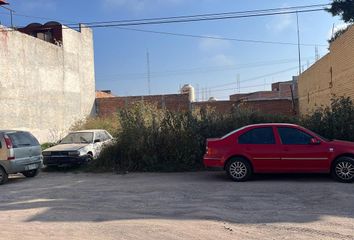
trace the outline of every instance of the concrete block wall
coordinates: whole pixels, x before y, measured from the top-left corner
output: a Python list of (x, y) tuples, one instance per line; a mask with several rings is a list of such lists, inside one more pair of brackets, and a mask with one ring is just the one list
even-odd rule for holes
[(330, 100), (333, 96), (346, 96), (354, 99), (354, 27), (352, 26), (342, 35), (331, 44), (329, 53), (318, 61), (302, 74), (299, 77), (298, 87), (299, 95), (299, 108), (302, 115), (310, 114), (312, 112), (317, 108), (321, 106), (329, 106)]
[(0, 128), (26, 130), (30, 131), (42, 142), (53, 141), (65, 134), (71, 126), (76, 121), (94, 113), (95, 90), (94, 67), (93, 38), (91, 29), (84, 28), (79, 32), (68, 28), (63, 29), (63, 46), (58, 46), (17, 31), (7, 31), (0, 27), (0, 103), (2, 115), (0, 119)]

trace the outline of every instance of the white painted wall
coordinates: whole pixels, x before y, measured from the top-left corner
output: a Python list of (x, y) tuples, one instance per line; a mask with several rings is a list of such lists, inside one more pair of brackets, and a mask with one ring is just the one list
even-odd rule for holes
[(95, 89), (94, 66), (93, 38), (91, 29), (83, 28), (81, 32), (65, 28), (63, 30), (63, 46), (58, 46), (30, 36), (16, 31), (5, 31), (0, 26), (0, 129), (12, 129), (29, 130), (42, 142), (56, 140), (66, 133), (73, 123), (94, 113)]

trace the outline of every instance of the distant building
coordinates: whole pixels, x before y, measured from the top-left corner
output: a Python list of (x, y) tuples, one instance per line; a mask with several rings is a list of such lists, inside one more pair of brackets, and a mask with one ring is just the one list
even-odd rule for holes
[[(250, 93), (238, 94), (231, 95), (230, 98), (231, 101), (245, 101), (266, 100), (274, 100), (281, 99), (292, 100), (292, 95), (291, 90), (293, 86), (293, 81), (286, 81), (288, 82), (283, 82), (273, 83), (272, 86), (272, 90), (270, 91), (259, 91)], [(297, 92), (295, 90), (294, 92), (294, 98), (298, 97), (297, 96)]]
[(24, 28), (15, 30), (0, 26), (0, 103), (2, 115), (0, 122), (0, 128), (29, 130), (42, 142), (55, 140), (66, 132), (76, 121), (94, 113), (95, 89), (94, 66), (93, 37), (91, 30), (81, 25), (79, 31), (71, 29), (56, 22), (50, 22), (43, 25), (39, 24), (31, 24)]
[(116, 97), (116, 96), (112, 94), (111, 90), (97, 90), (95, 96), (96, 94), (96, 98), (109, 98)]
[(297, 77), (293, 77), (292, 81), (281, 82), (273, 83), (271, 91), (260, 91), (249, 93), (239, 94), (235, 94), (230, 96), (230, 101), (238, 103), (238, 106), (248, 108), (262, 112), (272, 114), (293, 115), (298, 112), (297, 99)]
[(354, 101), (354, 28), (352, 25), (348, 30), (330, 44), (329, 48), (330, 52), (319, 60), (313, 65), (299, 76), (298, 86), (299, 96), (299, 110), (302, 115), (309, 114), (317, 108), (321, 106), (329, 106), (331, 98), (335, 96), (337, 97), (344, 96), (351, 97)]

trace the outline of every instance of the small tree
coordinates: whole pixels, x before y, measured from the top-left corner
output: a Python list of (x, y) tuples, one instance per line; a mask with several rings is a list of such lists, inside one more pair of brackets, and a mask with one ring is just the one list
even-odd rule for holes
[(333, 3), (332, 3), (330, 8), (327, 9), (327, 11), (331, 13), (334, 16), (340, 16), (343, 21), (347, 23), (353, 23), (354, 21), (354, 0), (333, 0)]

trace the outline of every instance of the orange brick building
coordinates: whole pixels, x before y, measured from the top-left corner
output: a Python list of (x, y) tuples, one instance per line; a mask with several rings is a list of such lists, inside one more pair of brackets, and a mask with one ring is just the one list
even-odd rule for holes
[(350, 26), (346, 32), (330, 44), (330, 52), (318, 61), (303, 73), (299, 77), (298, 85), (299, 97), (299, 106), (300, 114), (304, 115), (309, 114), (317, 108), (321, 106), (329, 106), (331, 98), (335, 96), (346, 96), (354, 99), (354, 27)]

